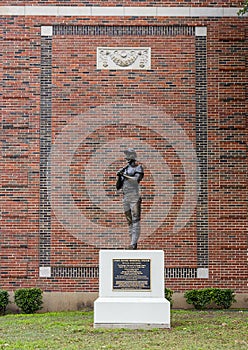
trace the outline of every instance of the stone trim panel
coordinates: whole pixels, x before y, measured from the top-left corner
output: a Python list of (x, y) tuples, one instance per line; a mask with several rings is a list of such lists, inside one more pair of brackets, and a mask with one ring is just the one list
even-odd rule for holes
[(142, 7), (144, 6), (136, 7), (118, 7), (110, 6), (106, 7), (82, 6), (0, 6), (0, 15), (15, 16), (74, 16), (139, 16), (154, 17), (158, 16), (171, 17), (238, 17), (237, 12), (241, 9), (237, 7), (166, 7)]

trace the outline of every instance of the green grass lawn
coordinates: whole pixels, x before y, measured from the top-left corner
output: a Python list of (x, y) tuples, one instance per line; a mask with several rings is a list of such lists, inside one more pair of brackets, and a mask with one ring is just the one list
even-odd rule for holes
[(98, 329), (93, 329), (93, 312), (69, 312), (51, 313), (28, 315), (21, 314), (17, 315), (8, 315), (0, 317), (0, 349), (43, 349), (70, 350), (83, 349), (96, 350), (100, 349), (135, 350), (172, 349), (193, 350), (244, 349), (248, 350), (248, 312), (244, 311), (177, 311), (173, 310), (171, 315), (172, 329), (134, 330), (118, 329), (114, 330)]

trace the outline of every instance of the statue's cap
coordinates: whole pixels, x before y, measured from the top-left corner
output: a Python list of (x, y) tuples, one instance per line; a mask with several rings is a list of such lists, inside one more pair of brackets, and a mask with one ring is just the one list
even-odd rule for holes
[(124, 151), (124, 155), (125, 154), (127, 159), (131, 159), (135, 160), (137, 159), (137, 155), (135, 150), (132, 148), (128, 148), (128, 149)]

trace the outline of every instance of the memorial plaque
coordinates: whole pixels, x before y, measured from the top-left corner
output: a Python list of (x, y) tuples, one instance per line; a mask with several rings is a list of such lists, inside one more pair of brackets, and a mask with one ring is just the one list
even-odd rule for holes
[(130, 291), (131, 290), (135, 290), (144, 291), (151, 290), (151, 280), (150, 276), (151, 268), (151, 263), (150, 259), (113, 259), (113, 290), (122, 290), (120, 291), (126, 290)]

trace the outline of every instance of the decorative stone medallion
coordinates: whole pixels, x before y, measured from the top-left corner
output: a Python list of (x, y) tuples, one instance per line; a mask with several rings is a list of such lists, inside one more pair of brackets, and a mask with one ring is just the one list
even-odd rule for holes
[(127, 48), (123, 47), (115, 48), (97, 47), (97, 69), (106, 69), (110, 70), (123, 69), (136, 69), (147, 70), (151, 69), (151, 49), (147, 47), (133, 48)]

